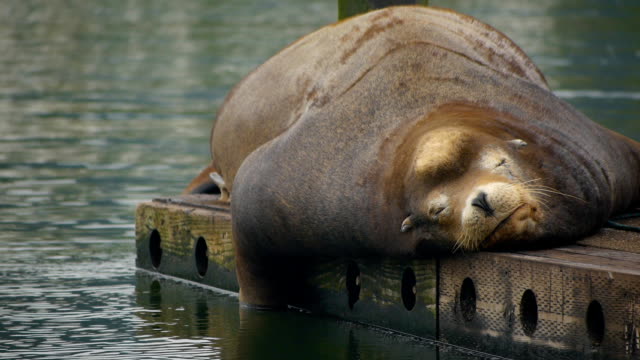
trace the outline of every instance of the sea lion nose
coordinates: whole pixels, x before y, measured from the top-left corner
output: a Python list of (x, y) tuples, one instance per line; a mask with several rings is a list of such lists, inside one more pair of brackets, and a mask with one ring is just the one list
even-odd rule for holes
[(485, 212), (487, 216), (491, 216), (494, 214), (494, 210), (489, 204), (487, 200), (487, 194), (482, 191), (471, 201), (471, 205), (477, 207), (481, 209)]

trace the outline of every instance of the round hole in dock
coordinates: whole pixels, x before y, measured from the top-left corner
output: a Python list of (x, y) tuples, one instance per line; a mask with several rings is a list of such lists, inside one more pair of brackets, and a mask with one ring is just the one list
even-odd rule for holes
[(402, 300), (404, 305), (407, 310), (411, 310), (414, 308), (416, 301), (416, 295), (417, 291), (416, 286), (416, 279), (414, 271), (409, 266), (403, 270), (401, 285), (401, 292)]
[(203, 277), (206, 273), (208, 268), (208, 259), (207, 252), (208, 250), (206, 240), (202, 237), (198, 237), (195, 248), (195, 258), (196, 268), (199, 275)]
[(358, 265), (352, 261), (347, 262), (346, 285), (348, 297), (348, 304), (350, 309), (353, 309), (354, 304), (359, 300), (359, 295), (361, 287), (360, 275), (360, 271)]
[(604, 338), (605, 328), (605, 322), (603, 310), (601, 305), (598, 301), (594, 300), (589, 304), (587, 311), (586, 318), (587, 328), (588, 334), (593, 346), (599, 346), (602, 342)]
[(467, 277), (463, 280), (462, 285), (460, 291), (460, 307), (462, 316), (465, 321), (470, 322), (473, 318), (476, 312), (476, 291), (473, 280)]
[(537, 327), (538, 317), (538, 307), (536, 298), (535, 294), (532, 290), (528, 289), (523, 293), (520, 304), (520, 318), (522, 327), (525, 334), (531, 337), (535, 331)]
[(157, 269), (160, 265), (162, 256), (161, 239), (159, 232), (155, 228), (151, 233), (149, 239), (149, 252), (151, 260), (152, 266)]

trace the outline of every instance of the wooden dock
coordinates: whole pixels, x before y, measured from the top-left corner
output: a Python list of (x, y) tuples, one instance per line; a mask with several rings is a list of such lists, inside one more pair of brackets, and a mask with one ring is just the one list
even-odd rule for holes
[[(319, 313), (386, 328), (507, 357), (522, 359), (530, 358), (577, 359), (637, 359), (640, 353), (640, 233), (604, 228), (599, 233), (570, 246), (546, 250), (509, 253), (485, 252), (458, 255), (440, 259), (415, 260), (381, 259), (317, 259), (300, 270), (305, 275), (301, 283), (291, 284), (299, 294), (293, 306)], [(229, 207), (212, 196), (198, 195), (158, 199), (138, 205), (136, 216), (137, 267), (144, 269), (231, 291), (237, 291)], [(624, 220), (627, 225), (640, 225), (640, 219)]]

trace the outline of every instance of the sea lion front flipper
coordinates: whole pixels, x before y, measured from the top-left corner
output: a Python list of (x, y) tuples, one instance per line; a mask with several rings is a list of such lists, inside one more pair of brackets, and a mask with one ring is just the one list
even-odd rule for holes
[(229, 201), (229, 193), (224, 180), (218, 173), (216, 168), (210, 163), (206, 168), (201, 171), (188, 185), (182, 192), (184, 194), (220, 194), (219, 201)]
[(220, 193), (219, 186), (214, 182), (212, 180), (209, 175), (212, 172), (216, 172), (216, 170), (213, 165), (214, 164), (209, 164), (207, 167), (200, 171), (200, 173), (194, 178), (193, 178), (183, 191), (182, 194), (216, 194)]
[(229, 192), (226, 186), (224, 179), (216, 172), (212, 172), (210, 173), (209, 174), (209, 178), (217, 185), (220, 190), (221, 195), (219, 200), (222, 201), (229, 201)]

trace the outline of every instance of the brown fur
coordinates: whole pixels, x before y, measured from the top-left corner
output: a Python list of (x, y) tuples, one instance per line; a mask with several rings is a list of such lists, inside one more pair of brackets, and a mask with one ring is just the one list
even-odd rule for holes
[[(322, 29), (295, 42), (250, 74), (231, 92), (220, 111), (212, 135), (212, 161), (230, 190), (241, 302), (262, 305), (281, 305), (288, 300), (286, 280), (293, 271), (292, 260), (316, 255), (333, 256), (427, 256), (462, 249), (566, 242), (596, 230), (613, 213), (622, 211), (639, 200), (640, 145), (595, 124), (550, 92), (542, 74), (520, 49), (500, 32), (467, 16), (447, 10), (416, 7), (393, 7), (356, 17)], [(446, 127), (461, 140), (436, 144), (428, 137)], [(514, 140), (527, 146), (512, 146)]]

